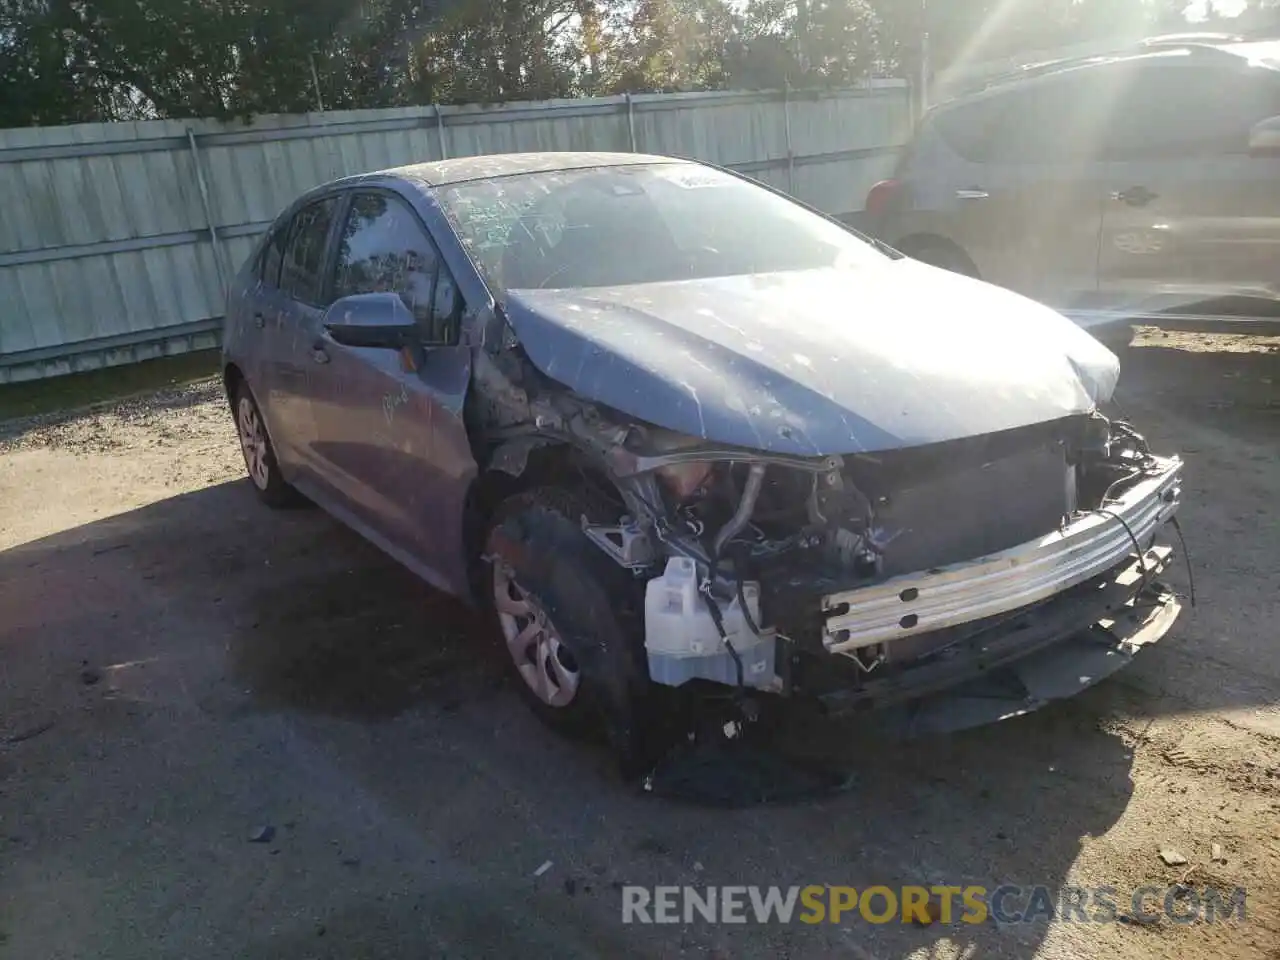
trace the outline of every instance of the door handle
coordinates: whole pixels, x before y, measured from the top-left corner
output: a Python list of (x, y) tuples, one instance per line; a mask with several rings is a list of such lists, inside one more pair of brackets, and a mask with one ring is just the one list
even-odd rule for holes
[(313, 361), (318, 364), (326, 364), (330, 361), (330, 357), (326, 349), (323, 341), (316, 341), (312, 346), (312, 351), (311, 356)]
[(254, 325), (259, 329), (265, 328), (265, 316), (260, 312), (253, 314)]
[(1126, 203), (1131, 206), (1144, 206), (1158, 198), (1158, 194), (1152, 192), (1142, 185), (1131, 187), (1125, 190), (1112, 192), (1110, 196), (1113, 201)]
[(972, 200), (989, 199), (990, 193), (986, 190), (980, 187), (970, 187), (956, 190), (955, 195), (956, 199), (961, 200)]

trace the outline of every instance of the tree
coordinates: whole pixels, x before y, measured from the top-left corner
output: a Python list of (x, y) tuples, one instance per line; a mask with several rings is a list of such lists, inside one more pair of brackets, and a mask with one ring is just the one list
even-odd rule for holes
[[(938, 66), (1020, 54), (1100, 36), (1179, 26), (1183, 0), (358, 0), (0, 0), (0, 125), (190, 116), (245, 117), (260, 113), (447, 102), (479, 102), (632, 92), (715, 88), (846, 85), (872, 73), (918, 76), (922, 35), (927, 29)], [(1261, 21), (1277, 15), (1279, 0), (1251, 0), (1247, 15)]]

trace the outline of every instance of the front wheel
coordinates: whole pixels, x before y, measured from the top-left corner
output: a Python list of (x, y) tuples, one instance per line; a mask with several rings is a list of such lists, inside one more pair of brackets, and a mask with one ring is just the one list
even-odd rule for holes
[(559, 732), (582, 736), (603, 735), (615, 753), (625, 777), (640, 773), (648, 753), (650, 688), (635, 594), (635, 581), (598, 551), (582, 534), (581, 517), (589, 512), (573, 493), (557, 488), (543, 488), (516, 496), (502, 505), (489, 529), (484, 554), (490, 565), (487, 598), (523, 698), (541, 720)]

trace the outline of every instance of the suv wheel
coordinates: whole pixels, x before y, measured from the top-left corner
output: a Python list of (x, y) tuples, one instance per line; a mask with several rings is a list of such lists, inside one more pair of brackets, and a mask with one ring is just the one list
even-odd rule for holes
[(961, 248), (945, 241), (925, 239), (908, 245), (901, 250), (915, 260), (962, 275), (977, 278), (978, 274), (977, 268)]
[(487, 535), (484, 555), (490, 566), (486, 599), (516, 675), (517, 689), (536, 715), (555, 731), (580, 736), (605, 735), (626, 777), (641, 773), (645, 761), (650, 683), (636, 608), (636, 581), (605, 557), (582, 535), (581, 516), (590, 515), (582, 499), (562, 488), (540, 488), (511, 498), (500, 507)]

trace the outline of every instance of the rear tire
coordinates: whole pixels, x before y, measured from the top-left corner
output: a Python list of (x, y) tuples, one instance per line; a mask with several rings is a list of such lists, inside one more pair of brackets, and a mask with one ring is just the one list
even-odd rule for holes
[(899, 249), (913, 259), (962, 275), (977, 278), (979, 274), (974, 263), (958, 246), (942, 240), (924, 239)]
[(498, 628), (521, 696), (542, 722), (559, 733), (577, 737), (606, 739), (623, 775), (626, 779), (644, 772), (651, 758), (651, 691), (636, 600), (636, 580), (602, 554), (582, 533), (581, 516), (591, 516), (585, 500), (563, 488), (545, 487), (520, 494), (501, 504), (488, 531), (484, 551), (488, 564), (484, 600)]
[(242, 379), (235, 385), (232, 398), (232, 409), (249, 479), (259, 499), (272, 508), (286, 508), (302, 502), (302, 498), (295, 489), (283, 479), (275, 452), (259, 407), (247, 383)]

